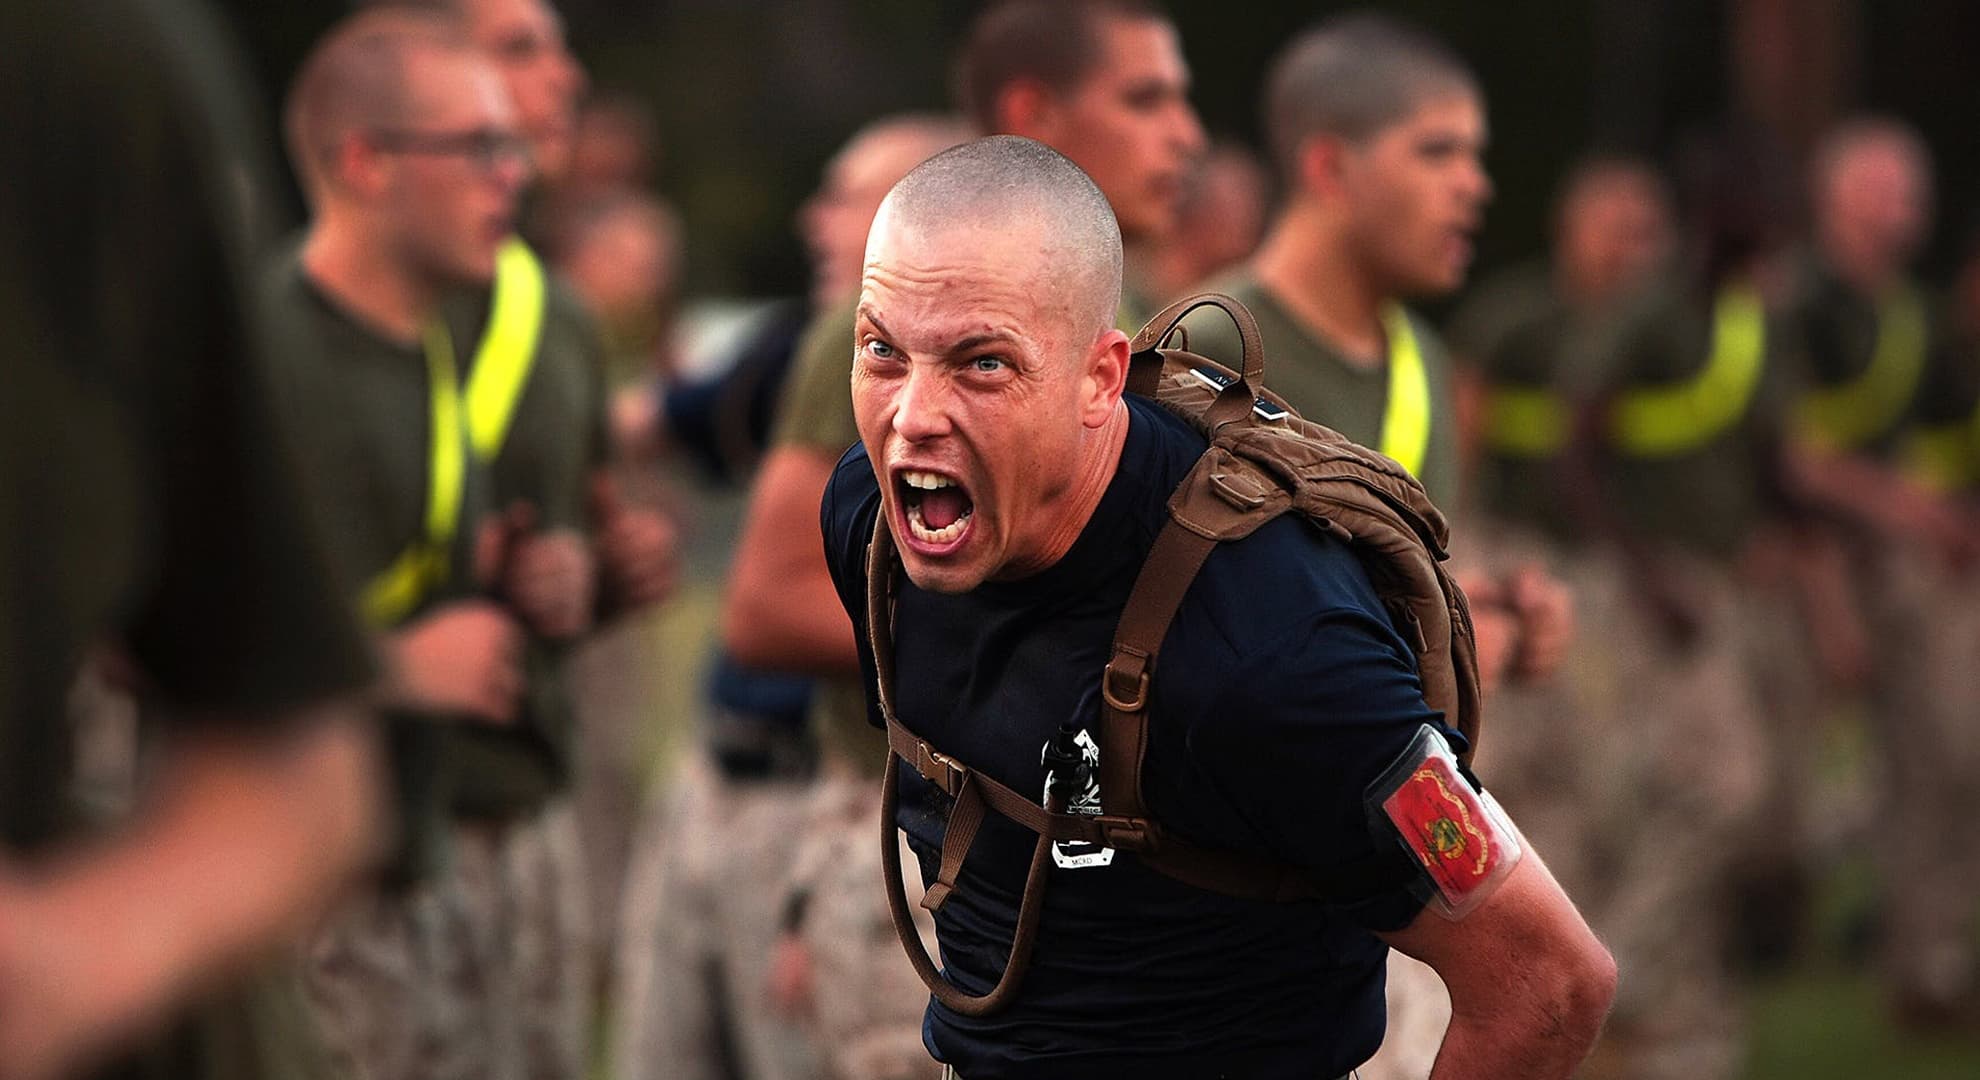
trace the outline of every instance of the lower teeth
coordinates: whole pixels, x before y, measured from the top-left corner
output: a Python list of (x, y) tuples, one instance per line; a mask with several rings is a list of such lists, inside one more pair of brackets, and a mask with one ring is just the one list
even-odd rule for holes
[(928, 526), (922, 516), (920, 507), (916, 505), (907, 507), (906, 516), (911, 532), (916, 539), (924, 543), (937, 544), (950, 542), (960, 537), (971, 517), (973, 511), (966, 511), (955, 521), (940, 529), (933, 529)]

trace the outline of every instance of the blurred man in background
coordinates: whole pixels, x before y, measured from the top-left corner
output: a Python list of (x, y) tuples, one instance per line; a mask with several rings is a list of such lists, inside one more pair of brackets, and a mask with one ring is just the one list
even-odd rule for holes
[(1961, 859), (1948, 860), (1927, 837), (1967, 790), (1960, 766), (1971, 762), (1973, 659), (1946, 648), (1968, 596), (1957, 584), (1980, 538), (1970, 515), (1904, 470), (1905, 434), (1929, 413), (1922, 396), (1940, 321), (1909, 270), (1932, 221), (1933, 185), (1931, 155), (1914, 130), (1889, 117), (1859, 117), (1838, 126), (1819, 147), (1812, 166), (1813, 247), (1801, 270), (1793, 312), (1805, 390), (1797, 406), (1798, 482), (1834, 515), (1829, 533), (1844, 551), (1866, 648), (1870, 731), (1884, 766), (1878, 850), (1883, 878), (1883, 964), (1898, 1017), (1921, 1027), (1959, 1026), (1980, 1005), (1980, 964), (1972, 936), (1971, 877)]
[[(532, 244), (556, 237), (514, 236), (505, 243), (493, 286), (465, 290), (450, 300), (449, 317), (467, 327), (473, 359), (462, 353), (465, 377), (489, 384), (485, 424), (475, 433), (476, 453), (489, 464), (491, 507), (571, 545), (586, 544), (595, 567), (594, 606), (565, 633), (537, 634), (531, 640), (529, 713), (549, 742), (539, 770), (542, 790), (582, 819), (562, 836), (582, 860), (583, 890), (592, 896), (589, 926), (570, 926), (570, 932), (588, 937), (600, 963), (607, 961), (610, 917), (615, 910), (641, 777), (630, 752), (649, 717), (608, 705), (625, 694), (638, 633), (615, 633), (598, 652), (621, 663), (587, 663), (581, 684), (569, 670), (571, 645), (578, 632), (651, 607), (671, 593), (675, 581), (676, 529), (667, 517), (627, 496), (623, 478), (612, 474), (608, 354), (594, 315), (572, 290), (546, 272)], [(568, 47), (562, 18), (548, 0), (439, 0), (502, 76), (540, 184), (525, 193), (522, 223), (572, 171), (586, 76)]]
[[(324, 562), (270, 407), (263, 345), (248, 314), (246, 195), (258, 192), (260, 157), (246, 149), (240, 77), (203, 10), (149, 0), (99, 4), (89, 16), (23, 4), (0, 11), (9, 58), (0, 77), (0, 111), (17, 158), (0, 188), (0, 322), (10, 343), (9, 390), (0, 396), (0, 712), (0, 1077), (43, 1080), (94, 1066), (102, 1076), (283, 1077), (311, 1070), (308, 1031), (283, 1024), (277, 1000), (215, 993), (312, 917), (371, 852), (379, 815), (368, 720), (354, 702), (372, 674), (361, 638)], [(122, 822), (86, 821), (68, 786), (74, 749), (62, 701), (89, 647), (112, 649), (144, 704), (149, 744), (136, 811)]]
[[(1264, 116), (1283, 187), (1283, 203), (1258, 253), (1242, 271), (1208, 286), (1236, 297), (1256, 316), (1267, 347), (1266, 384), (1305, 415), (1393, 458), (1418, 478), (1440, 508), (1459, 506), (1458, 432), (1448, 357), (1430, 328), (1402, 306), (1405, 298), (1445, 295), (1461, 285), (1471, 259), (1471, 236), (1493, 191), (1481, 161), (1486, 135), (1483, 98), (1473, 74), (1441, 41), (1380, 16), (1354, 15), (1332, 19), (1300, 35), (1281, 52), (1268, 75)], [(1476, 627), (1482, 680), (1489, 692), (1508, 677), (1541, 680), (1560, 664), (1572, 632), (1567, 591), (1534, 562), (1487, 568), (1475, 532), (1459, 528), (1453, 547)], [(1428, 967), (1392, 957), (1389, 1039), (1363, 1074), (1382, 1077), (1426, 1075), (1450, 1015), (1443, 988)], [(1223, 314), (1209, 310), (1187, 320), (1191, 350), (1230, 364), (1241, 356), (1235, 328)]]
[(1664, 268), (1674, 245), (1673, 211), (1663, 178), (1648, 163), (1617, 156), (1595, 156), (1571, 167), (1555, 203), (1551, 258), (1508, 268), (1477, 286), (1452, 321), (1451, 340), (1458, 357), (1458, 415), (1467, 425), (1462, 439), (1469, 455), (1470, 506), (1494, 520), (1562, 541), (1575, 540), (1577, 532), (1560, 486), (1561, 455), (1568, 447), (1572, 429), (1566, 397), (1573, 380), (1571, 365), (1585, 359), (1589, 338), (1598, 324)]
[[(961, 109), (984, 134), (1015, 134), (1041, 141), (1066, 155), (1095, 181), (1113, 208), (1125, 240), (1131, 247), (1163, 241), (1175, 228), (1188, 181), (1206, 140), (1188, 96), (1190, 75), (1174, 25), (1156, 5), (1138, 0), (1006, 0), (986, 8), (972, 24), (957, 60), (954, 83)], [(1153, 311), (1154, 282), (1129, 281), (1121, 319), (1133, 329)]]
[(408, 877), (357, 900), (327, 925), (311, 947), (311, 988), (326, 1032), (352, 1067), (369, 1077), (581, 1076), (586, 1055), (588, 981), (582, 870), (570, 814), (557, 808), (561, 735), (543, 706), (542, 642), (571, 638), (589, 625), (594, 598), (592, 553), (573, 523), (585, 496), (568, 491), (566, 505), (519, 501), (500, 517), (483, 512), (502, 488), (486, 443), (488, 358), (468, 351), (482, 323), (447, 312), (449, 296), (493, 281), (530, 171), (526, 145), (501, 77), (451, 16), (429, 10), (383, 9), (365, 12), (333, 30), (296, 76), (286, 122), (292, 156), (309, 193), (314, 215), (299, 251), (279, 263), (270, 287), (287, 344), (288, 421), (308, 446), (319, 498), (336, 522), (335, 547), (370, 619), (386, 636), (407, 685), (396, 742), (411, 820)]

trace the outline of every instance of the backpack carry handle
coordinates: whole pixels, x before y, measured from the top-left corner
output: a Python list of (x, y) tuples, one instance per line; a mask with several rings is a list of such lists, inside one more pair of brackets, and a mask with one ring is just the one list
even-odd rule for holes
[[(1243, 305), (1228, 295), (1207, 291), (1174, 302), (1150, 319), (1130, 342), (1131, 362), (1127, 391), (1146, 397), (1156, 396), (1164, 364), (1160, 352), (1181, 328), (1182, 321), (1198, 308), (1215, 307), (1224, 312), (1238, 328), (1242, 352), (1235, 372), (1239, 379), (1221, 393), (1212, 411), (1216, 422), (1248, 416), (1253, 401), (1264, 389), (1264, 352), (1262, 337), (1254, 317)], [(1228, 358), (1212, 358), (1228, 365)]]

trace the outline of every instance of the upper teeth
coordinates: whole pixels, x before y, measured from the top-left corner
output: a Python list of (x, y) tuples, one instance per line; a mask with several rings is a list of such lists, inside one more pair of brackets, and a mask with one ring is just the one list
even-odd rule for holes
[(948, 478), (932, 472), (910, 471), (903, 471), (901, 475), (903, 480), (909, 487), (922, 490), (935, 490), (947, 487), (955, 486), (955, 482)]

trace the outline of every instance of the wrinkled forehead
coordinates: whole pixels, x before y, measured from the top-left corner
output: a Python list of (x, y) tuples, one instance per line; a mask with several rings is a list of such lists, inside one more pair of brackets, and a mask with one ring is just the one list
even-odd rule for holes
[(933, 339), (948, 339), (983, 333), (991, 323), (1034, 341), (1056, 340), (1062, 335), (1069, 311), (1064, 287), (1057, 287), (1063, 253), (1057, 251), (1043, 228), (1025, 223), (950, 222), (926, 226), (904, 223), (883, 211), (870, 232), (862, 278), (862, 308), (883, 320), (890, 331), (906, 337), (912, 329)]

